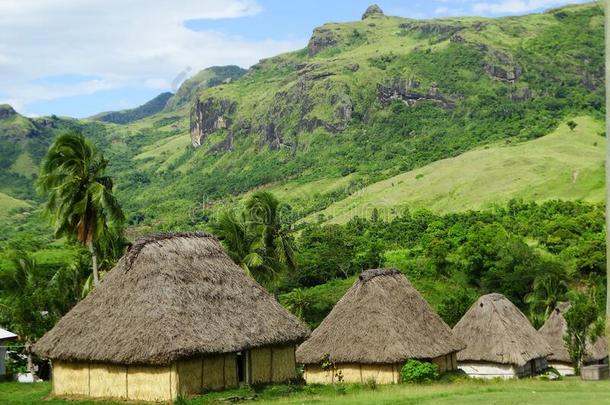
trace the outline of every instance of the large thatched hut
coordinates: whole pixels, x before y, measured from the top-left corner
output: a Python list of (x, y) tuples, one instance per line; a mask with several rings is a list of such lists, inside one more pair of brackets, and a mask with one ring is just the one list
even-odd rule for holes
[(60, 320), (54, 328), (41, 338), (33, 349), (40, 355), (53, 360), (53, 391), (57, 395), (122, 398), (132, 400), (170, 400), (180, 395), (188, 395), (250, 383), (285, 381), (295, 376), (295, 346), (308, 335), (308, 329), (253, 280), (245, 275), (227, 255), (214, 237), (201, 233), (178, 233), (142, 238), (135, 243), (95, 290)]
[(400, 369), (409, 358), (435, 362), (442, 371), (456, 369), (456, 352), (465, 346), (454, 337), (450, 329), (404, 276), (397, 269), (375, 269), (365, 271), (312, 334), (310, 338), (297, 349), (297, 362), (305, 364), (304, 377), (308, 383), (329, 383), (340, 380), (361, 383), (374, 378), (378, 383), (394, 383), (399, 381)]
[(457, 354), (458, 367), (469, 375), (481, 378), (512, 378), (526, 376), (535, 374), (547, 367), (547, 357), (552, 351), (548, 344), (530, 323), (524, 314), (511, 302), (501, 294), (493, 293), (481, 297), (475, 302), (453, 329), (454, 334), (467, 344), (466, 348)]
[[(550, 346), (553, 352), (548, 358), (549, 365), (557, 369), (560, 374), (564, 375), (575, 375), (575, 370), (564, 341), (564, 337), (567, 331), (567, 324), (563, 314), (570, 308), (570, 302), (563, 302), (558, 304), (544, 324), (539, 330), (540, 333)], [(585, 365), (596, 364), (607, 364), (608, 360), (608, 345), (605, 337), (601, 337), (592, 344), (588, 341), (587, 348), (587, 354), (585, 361)]]

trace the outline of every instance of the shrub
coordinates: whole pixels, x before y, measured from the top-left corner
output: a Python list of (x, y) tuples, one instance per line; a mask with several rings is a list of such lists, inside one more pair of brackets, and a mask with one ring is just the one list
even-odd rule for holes
[(420, 361), (411, 359), (407, 361), (401, 370), (402, 383), (424, 383), (438, 380), (440, 376), (437, 364), (426, 362), (420, 362)]
[(188, 403), (186, 399), (182, 396), (178, 396), (174, 402), (174, 405), (187, 405)]
[(377, 388), (377, 382), (375, 378), (373, 377), (371, 377), (366, 380), (366, 385), (369, 389), (374, 390), (378, 389)]

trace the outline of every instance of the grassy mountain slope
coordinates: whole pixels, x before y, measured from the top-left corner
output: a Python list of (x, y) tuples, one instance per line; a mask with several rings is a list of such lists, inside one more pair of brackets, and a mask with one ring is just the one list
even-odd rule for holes
[[(596, 5), (579, 5), (527, 16), (494, 19), (474, 18), (450, 18), (439, 20), (417, 20), (379, 15), (355, 22), (326, 24), (315, 29), (307, 48), (267, 59), (245, 72), (235, 67), (211, 68), (186, 81), (162, 111), (125, 125), (55, 118), (25, 119), (33, 127), (25, 137), (0, 137), (11, 146), (2, 150), (1, 165), (10, 169), (0, 179), (0, 191), (17, 199), (34, 199), (32, 183), (40, 159), (56, 133), (66, 128), (79, 128), (92, 138), (111, 161), (110, 170), (131, 223), (149, 229), (172, 229), (206, 225), (208, 207), (225, 207), (257, 188), (270, 187), (291, 201), (296, 214), (304, 218), (352, 195), (357, 198), (363, 188), (444, 159), (454, 158), (476, 148), (493, 148), (509, 139), (512, 146), (548, 135), (569, 117), (586, 115), (598, 120), (603, 114), (603, 13)], [(396, 191), (392, 198), (402, 200), (404, 191)], [(558, 188), (556, 196), (570, 196)], [(540, 174), (551, 182), (552, 174)], [(462, 198), (476, 202), (478, 196)], [(575, 132), (587, 125), (584, 121)]]
[(173, 95), (171, 92), (164, 92), (142, 105), (135, 108), (118, 111), (102, 112), (90, 118), (94, 120), (119, 124), (127, 124), (155, 114), (161, 111), (165, 108), (168, 101)]
[[(36, 194), (34, 190), (34, 183), (38, 170), (39, 164), (56, 134), (67, 130), (78, 129), (90, 135), (98, 132), (98, 123), (84, 123), (78, 120), (54, 116), (37, 118), (28, 118), (21, 115), (9, 106), (3, 104), (0, 108), (0, 191), (16, 200), (31, 201), (36, 199)], [(22, 206), (31, 205), (24, 202)]]
[(216, 66), (204, 69), (192, 77), (186, 80), (179, 88), (175, 94), (168, 92), (164, 92), (142, 105), (135, 108), (118, 111), (103, 112), (95, 115), (91, 119), (109, 123), (122, 124), (128, 124), (154, 115), (163, 111), (173, 111), (193, 101), (198, 92), (210, 87), (216, 86), (223, 83), (227, 83), (242, 76), (247, 71), (237, 66), (232, 65), (228, 66)]
[(334, 222), (344, 222), (355, 216), (370, 217), (372, 210), (376, 207), (383, 216), (392, 217), (404, 207), (426, 208), (439, 212), (448, 212), (487, 208), (491, 205), (503, 203), (513, 198), (538, 201), (554, 198), (577, 199), (593, 202), (602, 202), (604, 198), (604, 167), (606, 142), (603, 133), (603, 123), (586, 116), (573, 120), (579, 125), (572, 131), (564, 124), (547, 136), (523, 143), (493, 145), (467, 152), (454, 158), (448, 158), (367, 186), (343, 200), (334, 203), (319, 213)]
[(234, 65), (227, 66), (215, 66), (204, 69), (182, 83), (176, 93), (167, 103), (165, 109), (169, 111), (174, 110), (190, 103), (196, 98), (198, 93), (207, 88), (213, 87), (224, 83), (228, 83), (239, 78), (245, 74), (247, 70)]
[[(192, 216), (204, 200), (215, 205), (259, 187), (271, 185), (277, 189), (299, 187), (311, 191), (311, 196), (299, 196), (294, 207), (302, 217), (310, 214), (371, 184), (471, 150), (510, 139), (512, 144), (535, 139), (554, 131), (568, 117), (584, 115), (600, 118), (603, 108), (603, 20), (601, 10), (593, 5), (580, 5), (541, 14), (496, 19), (456, 18), (423, 21), (377, 15), (358, 22), (327, 24), (316, 29), (307, 48), (262, 61), (241, 78), (200, 91), (195, 104), (145, 120), (127, 128), (131, 135), (116, 135), (139, 145), (119, 156), (117, 175), (122, 197), (144, 223), (176, 227), (206, 219)], [(135, 170), (123, 160), (139, 162)]]
[(3, 218), (9, 216), (13, 210), (25, 208), (29, 208), (31, 206), (27, 202), (12, 197), (6, 194), (0, 192), (0, 218)]

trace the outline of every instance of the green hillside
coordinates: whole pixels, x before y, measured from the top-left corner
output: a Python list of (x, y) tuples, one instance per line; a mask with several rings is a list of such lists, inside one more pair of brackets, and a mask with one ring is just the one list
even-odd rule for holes
[(100, 135), (100, 142), (127, 143), (129, 148), (113, 156), (121, 198), (144, 225), (183, 226), (206, 218), (192, 214), (204, 201), (212, 205), (224, 204), (258, 187), (308, 191), (294, 199), (293, 207), (301, 217), (312, 214), (368, 185), (486, 145), (493, 147), (509, 139), (512, 145), (548, 135), (569, 117), (585, 115), (601, 120), (603, 105), (603, 22), (601, 10), (592, 4), (564, 8), (547, 13), (497, 19), (457, 18), (424, 21), (377, 15), (358, 22), (328, 24), (315, 29), (307, 48), (261, 61), (240, 78), (200, 91), (196, 102), (175, 111), (147, 118), (116, 133)]
[(233, 64), (228, 66), (214, 66), (203, 70), (186, 80), (179, 88), (176, 93), (167, 103), (165, 109), (169, 111), (175, 110), (194, 101), (198, 93), (208, 88), (233, 81), (244, 75), (248, 71)]
[[(465, 163), (471, 150), (491, 152), (510, 141), (510, 149), (552, 133), (570, 117), (587, 116), (573, 133), (579, 133), (603, 116), (603, 12), (595, 5), (575, 5), (539, 14), (495, 19), (460, 17), (432, 20), (416, 20), (377, 14), (360, 21), (326, 24), (315, 29), (306, 48), (260, 61), (246, 72), (234, 66), (208, 68), (186, 81), (167, 103), (164, 110), (125, 125), (54, 117), (31, 119), (21, 117), (17, 126), (0, 116), (0, 140), (3, 144), (0, 165), (9, 169), (0, 176), (0, 191), (16, 199), (35, 200), (33, 182), (41, 157), (57, 132), (74, 127), (86, 133), (107, 155), (119, 198), (133, 224), (148, 229), (205, 227), (209, 217), (201, 207), (223, 207), (262, 187), (270, 188), (291, 202), (296, 216), (314, 218), (317, 213), (330, 207), (347, 218), (354, 204), (377, 204), (390, 210), (406, 202), (424, 205), (434, 199), (434, 208), (443, 211), (486, 206), (496, 197), (483, 196), (467, 182), (456, 194), (437, 197), (443, 182), (424, 170), (442, 170), (450, 162)], [(526, 172), (512, 185), (494, 193), (500, 202), (512, 197), (541, 199), (556, 197), (594, 199), (600, 188), (585, 170), (594, 170), (597, 157), (592, 151), (592, 161), (583, 162), (574, 188), (565, 182), (566, 174), (559, 170), (536, 177), (534, 172)], [(541, 195), (521, 188), (544, 181)], [(388, 201), (368, 195), (382, 189)], [(414, 182), (408, 173), (425, 175)], [(545, 149), (549, 141), (532, 144)], [(507, 171), (485, 169), (500, 176)], [(555, 149), (544, 152), (551, 155), (561, 152)]]
[(439, 212), (450, 212), (481, 209), (504, 203), (513, 198), (535, 201), (557, 198), (595, 202), (604, 202), (605, 190), (604, 166), (606, 145), (603, 122), (597, 121), (589, 117), (581, 117), (573, 120), (579, 125), (572, 131), (564, 124), (547, 136), (522, 143), (493, 145), (467, 152), (459, 156), (438, 161), (415, 170), (403, 173), (365, 187), (347, 198), (334, 203), (319, 213), (332, 222), (344, 222), (355, 216), (370, 217), (373, 209), (377, 208), (382, 216), (393, 217), (405, 207), (430, 209)]
[[(39, 164), (56, 136), (67, 130), (81, 131), (104, 155), (115, 194), (127, 216), (126, 240), (159, 231), (214, 230), (237, 263), (249, 269), (287, 307), (315, 327), (363, 270), (388, 266), (401, 270), (447, 322), (453, 325), (481, 293), (500, 292), (521, 308), (536, 326), (570, 292), (589, 290), (599, 307), (605, 302), (604, 151), (604, 11), (595, 4), (583, 4), (525, 16), (492, 19), (464, 17), (418, 20), (374, 14), (360, 21), (328, 24), (315, 28), (307, 47), (260, 61), (246, 71), (234, 66), (208, 68), (185, 82), (161, 109), (124, 124), (57, 117), (25, 118), (6, 105), (0, 108), (0, 278), (15, 275), (16, 263), (37, 263), (31, 293), (38, 296), (28, 314), (50, 314), (32, 336), (38, 336), (82, 297), (82, 286), (91, 273), (89, 252), (66, 238), (56, 240), (35, 188)], [(125, 246), (99, 248), (103, 270), (111, 269)], [(0, 307), (21, 309), (17, 295), (3, 298)], [(14, 314), (2, 310), (0, 323), (11, 326)], [(270, 189), (279, 201), (268, 195), (254, 192)]]
[(174, 95), (168, 91), (164, 93), (160, 94), (151, 100), (142, 105), (135, 108), (118, 111), (103, 112), (90, 118), (92, 119), (105, 122), (120, 124), (127, 124), (155, 114), (163, 110), (166, 107), (168, 100)]
[(28, 208), (31, 206), (27, 202), (17, 199), (5, 194), (0, 192), (0, 218), (4, 218), (10, 216), (14, 210), (24, 208)]

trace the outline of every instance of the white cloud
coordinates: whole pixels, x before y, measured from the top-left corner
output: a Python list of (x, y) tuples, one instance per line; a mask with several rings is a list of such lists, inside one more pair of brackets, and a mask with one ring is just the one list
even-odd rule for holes
[[(183, 27), (184, 21), (194, 19), (240, 18), (258, 13), (262, 8), (253, 0), (187, 0), (172, 2), (161, 0), (27, 0), (0, 0), (0, 84), (6, 100), (23, 107), (33, 102), (71, 95), (90, 94), (96, 91), (129, 86), (144, 86), (152, 88), (168, 88), (174, 77), (191, 65), (195, 70), (214, 65), (234, 64), (249, 66), (262, 58), (302, 46), (304, 41), (261, 40), (257, 41), (225, 36), (221, 33), (208, 31), (196, 32)], [(52, 86), (35, 80), (46, 77), (67, 74), (91, 76), (98, 79)]]
[(504, 14), (523, 13), (541, 9), (563, 5), (567, 1), (549, 0), (503, 0), (495, 3), (487, 2), (475, 3), (472, 8), (475, 13), (492, 14)]

